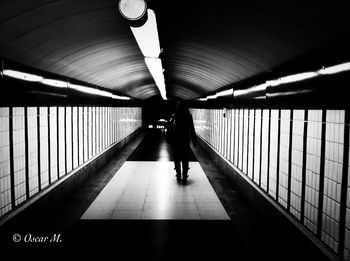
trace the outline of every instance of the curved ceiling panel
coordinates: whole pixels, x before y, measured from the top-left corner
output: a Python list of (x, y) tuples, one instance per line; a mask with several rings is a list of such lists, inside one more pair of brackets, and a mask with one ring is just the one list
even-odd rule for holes
[[(186, 99), (192, 99), (216, 90), (231, 86), (239, 81), (270, 71), (286, 63), (330, 44), (342, 36), (345, 32), (349, 33), (349, 29), (344, 29), (344, 16), (340, 17), (341, 8), (330, 10), (326, 6), (322, 6), (317, 2), (309, 1), (222, 1), (213, 3), (212, 1), (189, 1), (179, 0), (176, 5), (162, 5), (162, 17), (164, 49), (166, 59), (167, 81), (168, 92), (172, 96), (180, 96)], [(187, 86), (196, 86), (200, 91), (192, 92)], [(181, 81), (181, 88), (177, 84)]]
[[(19, 1), (14, 1), (10, 4), (6, 4), (4, 9), (0, 5), (1, 10), (6, 10), (9, 15), (3, 17), (0, 27), (1, 38), (0, 43), (0, 56), (40, 69), (83, 81), (129, 95), (136, 98), (143, 99), (159, 94), (156, 87), (128, 25), (122, 19), (117, 10), (117, 1), (98, 0), (100, 1), (65, 0), (67, 1), (31, 1), (31, 5), (20, 6)], [(147, 82), (145, 86), (140, 86), (135, 83), (143, 83)], [(142, 91), (136, 90), (142, 87)]]
[[(204, 0), (183, 0), (173, 1), (147, 0), (155, 9), (163, 52), (161, 57), (164, 65), (168, 97), (180, 99), (193, 99), (224, 88), (233, 86), (243, 80), (275, 70), (291, 61), (332, 44), (350, 33), (346, 20), (345, 9), (341, 0), (335, 0), (330, 3), (312, 0), (308, 1), (290, 0), (283, 1), (271, 0), (261, 1), (257, 0), (223, 1), (216, 2)], [(117, 10), (118, 0), (13, 0), (0, 2), (0, 56), (23, 64), (83, 81), (129, 95), (141, 99), (147, 99), (160, 94), (148, 70), (143, 57), (129, 28)]]

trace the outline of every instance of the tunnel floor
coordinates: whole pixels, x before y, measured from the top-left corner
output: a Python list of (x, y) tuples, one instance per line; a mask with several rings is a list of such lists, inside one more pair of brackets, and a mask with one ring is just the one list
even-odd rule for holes
[[(119, 153), (116, 157), (71, 195), (57, 205), (49, 206), (45, 209), (24, 213), (13, 219), (5, 227), (0, 228), (1, 242), (11, 254), (29, 260), (60, 260), (64, 259), (95, 260), (201, 260), (297, 260), (302, 255), (305, 260), (328, 260), (320, 254), (310, 242), (303, 237), (291, 232), (290, 228), (270, 223), (245, 200), (226, 176), (221, 174), (214, 162), (200, 149), (196, 148), (191, 157), (188, 185), (182, 186), (176, 182), (171, 152), (164, 136), (152, 132), (142, 134)], [(11, 241), (14, 231), (22, 235), (27, 234), (40, 235), (61, 234), (61, 242), (40, 244), (34, 243), (15, 243)]]
[(172, 154), (168, 144), (162, 136), (158, 135), (148, 135), (143, 141), (138, 148), (128, 159), (104, 188), (82, 217), (82, 219), (157, 219), (165, 220), (178, 219), (184, 219), (225, 220), (230, 219), (200, 165), (191, 152), (191, 158), (188, 183), (184, 186), (175, 179), (174, 165), (172, 161)]

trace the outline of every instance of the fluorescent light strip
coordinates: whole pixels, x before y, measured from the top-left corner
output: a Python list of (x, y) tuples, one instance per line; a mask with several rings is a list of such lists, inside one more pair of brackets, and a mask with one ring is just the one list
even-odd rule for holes
[(125, 96), (121, 96), (115, 95), (109, 92), (97, 89), (79, 85), (72, 84), (65, 81), (56, 80), (52, 79), (46, 79), (40, 76), (36, 75), (13, 70), (11, 70), (7, 69), (3, 71), (3, 75), (6, 76), (26, 81), (35, 82), (39, 82), (45, 85), (61, 88), (66, 88), (68, 87), (76, 90), (82, 92), (90, 94), (102, 96), (111, 98), (115, 99), (126, 100), (130, 100), (131, 98)]
[(51, 79), (43, 79), (41, 82), (42, 84), (51, 86), (56, 87), (62, 88), (66, 88), (68, 87), (68, 83), (64, 81), (55, 80)]
[(131, 98), (124, 96), (120, 96), (112, 94), (111, 98), (112, 96), (112, 99), (126, 100), (130, 100)]
[(13, 70), (9, 70), (7, 69), (3, 71), (3, 75), (14, 78), (27, 81), (34, 82), (39, 82), (43, 80), (43, 77), (37, 75), (26, 73), (21, 72)]
[(235, 90), (234, 93), (234, 95), (235, 97), (245, 95), (253, 92), (262, 91), (266, 90), (266, 89), (268, 85), (265, 83), (263, 84), (262, 84), (248, 88), (248, 89), (239, 90)]
[(161, 52), (158, 33), (157, 26), (156, 16), (154, 11), (148, 8), (147, 13), (148, 18), (146, 22), (143, 26), (139, 27), (130, 27), (131, 30), (141, 51), (145, 58), (145, 62), (159, 90), (162, 99), (166, 100), (166, 89), (161, 60), (158, 58)]
[(218, 97), (230, 95), (233, 95), (233, 89), (229, 89), (229, 90), (222, 91), (216, 94), (217, 96)]
[[(346, 62), (348, 63), (344, 63), (337, 65), (331, 66), (312, 72), (308, 72), (300, 73), (279, 78), (274, 80), (266, 81), (265, 83), (242, 90), (235, 90), (233, 95), (236, 97), (248, 94), (253, 92), (262, 91), (266, 90), (267, 87), (273, 87), (285, 84), (292, 83), (309, 79), (317, 77), (323, 75), (335, 74), (343, 72), (350, 71), (350, 62)], [(223, 91), (215, 95), (208, 96), (205, 98), (201, 98), (197, 100), (205, 101), (208, 99), (213, 99), (225, 95)], [(302, 92), (308, 93), (312, 90), (306, 90)], [(254, 99), (260, 99), (264, 96), (259, 96)], [(288, 95), (295, 94), (294, 92), (289, 92)], [(297, 92), (300, 93), (300, 91)]]
[(78, 91), (90, 94), (97, 95), (101, 96), (108, 97), (112, 98), (112, 93), (105, 91), (94, 88), (92, 88), (84, 86), (72, 84), (69, 83), (69, 87)]
[(208, 96), (205, 98), (209, 99), (213, 99), (217, 98), (217, 95), (215, 94), (213, 95)]
[(165, 100), (167, 99), (166, 94), (165, 82), (163, 73), (163, 69), (161, 61), (159, 58), (153, 58), (145, 57), (145, 62), (156, 84), (158, 88), (162, 98)]
[(138, 44), (141, 51), (145, 57), (149, 57), (158, 58), (161, 51), (160, 50), (160, 46), (157, 27), (156, 17), (154, 11), (148, 8), (147, 13), (148, 17), (147, 21), (143, 26), (139, 27), (130, 27), (133, 34)]
[(334, 74), (342, 72), (349, 71), (350, 69), (350, 62), (346, 62), (348, 63), (339, 64), (339, 65), (332, 66), (325, 68), (322, 69), (317, 72), (322, 75)]

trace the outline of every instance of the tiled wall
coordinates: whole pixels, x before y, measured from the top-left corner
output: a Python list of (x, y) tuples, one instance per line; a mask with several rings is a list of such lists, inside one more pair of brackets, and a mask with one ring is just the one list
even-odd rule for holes
[(10, 164), (10, 147), (9, 116), (9, 108), (0, 108), (0, 215), (3, 215), (12, 209), (11, 202), (11, 197)]
[[(347, 123), (345, 110), (329, 110), (251, 109), (240, 108), (231, 110), (207, 109), (192, 109), (196, 131), (199, 136), (219, 154), (232, 164), (256, 184), (258, 189), (270, 196), (279, 206), (279, 208), (302, 224), (325, 246), (345, 259), (350, 261), (350, 178), (347, 177), (350, 171), (350, 164), (343, 166), (345, 157), (350, 149), (344, 135), (350, 135), (345, 127)], [(222, 153), (219, 147), (223, 140), (229, 141), (230, 154)], [(229, 137), (220, 132), (222, 125), (228, 125)], [(226, 118), (226, 122), (221, 120), (225, 111)], [(347, 184), (341, 184), (345, 179)]]
[(13, 123), (13, 155), (14, 187), (15, 205), (18, 205), (24, 201), (26, 197), (26, 177), (25, 168), (26, 164), (25, 149), (25, 125), (24, 112), (24, 108), (16, 107), (12, 109), (13, 111), (13, 117), (12, 115)]
[(329, 246), (337, 251), (339, 238), (340, 198), (342, 174), (343, 151), (344, 151), (343, 145), (344, 139), (344, 126), (345, 116), (344, 111), (328, 111), (327, 114), (326, 128), (325, 161), (324, 186), (322, 225), (322, 238)]
[(309, 110), (308, 113), (307, 141), (306, 158), (306, 169), (305, 192), (305, 216), (304, 223), (312, 232), (316, 234), (317, 230), (318, 222), (318, 216), (320, 177), (321, 151), (322, 119), (322, 111), (316, 110)]
[[(346, 212), (345, 239), (345, 240), (344, 259), (349, 260), (350, 260), (350, 179), (348, 179), (347, 190), (347, 195)], [(347, 149), (349, 153), (348, 160), (348, 173), (350, 173), (350, 144), (349, 147), (345, 149)], [(349, 134), (349, 141), (350, 139), (350, 132)]]
[(92, 158), (129, 135), (141, 126), (141, 108), (93, 107), (95, 106), (81, 107), (0, 107), (0, 218), (19, 205), (32, 197)]

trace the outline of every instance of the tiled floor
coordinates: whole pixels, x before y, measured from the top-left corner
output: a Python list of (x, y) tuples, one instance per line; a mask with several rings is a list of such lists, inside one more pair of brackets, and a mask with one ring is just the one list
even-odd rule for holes
[(184, 219), (225, 220), (230, 219), (198, 162), (190, 162), (190, 167), (188, 185), (181, 185), (176, 180), (172, 162), (168, 161), (127, 161), (114, 176), (83, 215), (81, 219), (171, 219)]

